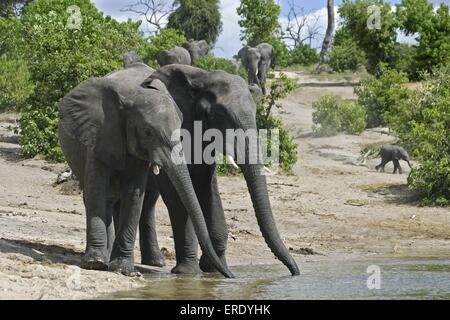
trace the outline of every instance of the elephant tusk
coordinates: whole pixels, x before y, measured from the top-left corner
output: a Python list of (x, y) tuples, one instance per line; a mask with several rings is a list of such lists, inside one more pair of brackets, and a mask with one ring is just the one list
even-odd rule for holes
[(235, 169), (239, 169), (238, 165), (237, 165), (232, 156), (228, 155), (226, 156), (227, 162), (228, 164), (232, 165)]
[(154, 175), (157, 176), (160, 174), (160, 167), (158, 165), (154, 165), (153, 170)]
[(273, 173), (272, 172), (268, 167), (264, 166), (264, 171), (269, 174)]

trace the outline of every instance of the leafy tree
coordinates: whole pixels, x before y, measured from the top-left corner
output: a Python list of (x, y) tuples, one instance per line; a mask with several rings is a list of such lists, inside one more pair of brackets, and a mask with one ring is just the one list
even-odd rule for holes
[(233, 61), (223, 58), (218, 58), (210, 54), (200, 57), (194, 62), (194, 66), (208, 71), (216, 71), (221, 70), (229, 73), (238, 75), (245, 79), (247, 78), (247, 73), (244, 67), (239, 68)]
[(419, 44), (417, 48), (417, 55), (416, 57), (417, 65), (416, 69), (430, 72), (437, 66), (442, 66), (450, 62), (450, 15), (449, 6), (442, 4), (441, 5), (424, 26), (420, 26), (418, 40)]
[(144, 61), (151, 66), (156, 68), (159, 67), (158, 63), (156, 59), (158, 53), (164, 50), (168, 50), (173, 48), (177, 46), (182, 46), (182, 44), (186, 42), (186, 38), (183, 34), (176, 30), (168, 28), (164, 28), (157, 33), (151, 35), (147, 40), (147, 42), (143, 50), (144, 51), (143, 56)]
[(450, 205), (450, 144), (449, 140), (450, 134), (450, 70), (447, 66), (431, 73), (424, 75), (425, 83), (415, 91), (411, 90), (408, 95), (393, 106), (392, 111), (388, 118), (390, 125), (397, 134), (405, 146), (409, 148), (416, 160), (420, 162), (420, 166), (414, 169), (408, 178), (408, 184), (410, 189), (418, 191), (421, 195), (423, 204)]
[(410, 91), (405, 86), (408, 82), (407, 75), (390, 68), (383, 64), (380, 67), (380, 72), (379, 77), (371, 76), (364, 80), (362, 80), (359, 86), (355, 87), (355, 92), (358, 97), (358, 103), (366, 107), (367, 113), (367, 123), (369, 128), (388, 125), (389, 123), (388, 119), (393, 113), (394, 106), (401, 104), (410, 95)]
[(180, 5), (169, 17), (167, 27), (170, 28), (175, 29), (182, 33), (190, 40), (206, 40), (211, 45), (216, 42), (222, 30), (222, 26), (221, 17), (219, 9), (219, 0), (179, 0), (174, 3)]
[(402, 0), (402, 2), (396, 6), (396, 11), (397, 19), (402, 30), (408, 35), (412, 35), (416, 33), (421, 32), (426, 26), (429, 22), (433, 15), (433, 5), (427, 0)]
[[(21, 117), (20, 124), (21, 136), (20, 141), (23, 151), (27, 156), (44, 155), (47, 159), (56, 160), (62, 160), (62, 153), (58, 145), (57, 131), (58, 121), (58, 101), (74, 87), (82, 81), (93, 76), (103, 76), (113, 70), (121, 67), (121, 61), (124, 53), (131, 50), (139, 51), (142, 44), (142, 35), (139, 29), (140, 22), (132, 22), (120, 23), (108, 17), (103, 16), (89, 0), (40, 0), (31, 2), (26, 8), (21, 18), (24, 27), (23, 38), (26, 44), (26, 49), (24, 55), (29, 64), (31, 79), (35, 86), (34, 92), (27, 100), (26, 105), (20, 109)], [(82, 19), (79, 29), (68, 28), (68, 22), (70, 17), (73, 13), (66, 9), (73, 5), (77, 5), (80, 9)]]
[(328, 63), (333, 70), (337, 72), (343, 72), (348, 70), (355, 71), (362, 65), (366, 65), (367, 61), (365, 54), (359, 47), (355, 41), (351, 38), (345, 38), (347, 39), (340, 40), (339, 44), (334, 45), (329, 55), (329, 59)]
[(13, 108), (20, 108), (33, 91), (33, 87), (29, 79), (30, 75), (26, 64), (23, 60), (17, 59), (11, 59), (4, 55), (0, 55), (0, 111)]
[[(397, 22), (389, 4), (382, 0), (356, 0), (353, 2), (349, 0), (344, 0), (338, 11), (342, 20), (342, 28), (347, 29), (347, 34), (351, 35), (360, 48), (364, 51), (368, 60), (368, 64), (367, 68), (369, 72), (374, 73), (378, 72), (378, 67), (381, 62), (390, 64), (393, 51), (394, 51), (397, 37)], [(368, 29), (368, 21), (370, 22), (373, 17), (370, 13), (369, 7), (376, 6), (380, 9), (380, 24), (372, 27)]]
[(275, 0), (242, 0), (237, 12), (241, 17), (239, 24), (242, 29), (241, 34), (241, 40), (245, 41), (250, 46), (255, 46), (264, 42), (271, 42), (280, 35), (280, 26), (278, 18), (281, 11), (280, 6), (273, 1)]
[(3, 0), (0, 4), (0, 17), (17, 16), (19, 16), (24, 7), (25, 6), (30, 2), (33, 0)]

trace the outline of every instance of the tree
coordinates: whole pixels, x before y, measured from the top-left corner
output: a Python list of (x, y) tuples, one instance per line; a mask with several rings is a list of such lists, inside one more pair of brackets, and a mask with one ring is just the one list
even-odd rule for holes
[(32, 1), (33, 0), (3, 0), (0, 4), (0, 17), (15, 16), (17, 17), (20, 16), (23, 9), (28, 3)]
[(190, 40), (206, 40), (211, 45), (216, 42), (222, 30), (222, 24), (218, 0), (178, 0), (174, 3), (179, 6), (176, 10), (169, 15), (167, 27), (177, 30), (185, 35)]
[[(368, 60), (367, 68), (369, 72), (376, 73), (379, 69), (378, 67), (381, 62), (392, 64), (393, 53), (395, 50), (397, 35), (396, 29), (398, 25), (390, 5), (382, 0), (356, 0), (353, 2), (349, 0), (344, 0), (338, 11), (341, 18), (341, 27), (348, 30), (347, 34), (351, 36), (358, 45), (365, 53)], [(380, 21), (379, 25), (376, 23), (372, 25), (373, 20), (375, 22)]]
[(412, 35), (416, 33), (421, 32), (423, 29), (431, 19), (433, 15), (433, 5), (426, 0), (402, 0), (402, 2), (396, 6), (396, 11), (397, 19), (402, 30), (408, 35)]
[(304, 8), (300, 7), (296, 5), (294, 0), (292, 0), (288, 3), (289, 7), (289, 11), (286, 17), (287, 21), (286, 25), (282, 27), (283, 39), (293, 42), (292, 48), (297, 48), (304, 44), (308, 41), (310, 48), (312, 44), (312, 40), (316, 39), (320, 34), (321, 27), (319, 24), (320, 16), (317, 15), (310, 12), (305, 12)]
[(328, 59), (328, 55), (332, 45), (333, 35), (335, 27), (335, 19), (334, 4), (334, 0), (328, 0), (327, 3), (327, 16), (328, 20), (326, 33), (324, 39), (320, 55), (320, 63), (322, 64), (326, 63)]
[(275, 39), (280, 37), (281, 29), (278, 19), (281, 11), (280, 6), (273, 1), (275, 0), (242, 0), (237, 12), (241, 17), (239, 24), (242, 29), (240, 38), (250, 46), (255, 46), (264, 42), (271, 42)]
[(154, 30), (149, 30), (152, 34), (161, 31), (161, 29), (165, 27), (167, 17), (175, 11), (176, 5), (175, 1), (159, 0), (140, 0), (135, 3), (127, 6), (120, 11), (125, 12), (129, 12), (133, 13), (138, 14), (139, 17), (144, 17), (148, 24), (154, 27)]
[[(20, 144), (25, 155), (32, 156), (40, 154), (51, 160), (62, 160), (62, 153), (58, 145), (57, 131), (58, 121), (58, 101), (81, 81), (94, 76), (103, 76), (115, 69), (121, 68), (123, 54), (131, 50), (139, 51), (143, 41), (143, 36), (139, 30), (140, 22), (132, 22), (120, 23), (108, 17), (103, 16), (89, 0), (39, 0), (30, 3), (21, 18), (23, 25), (23, 32), (22, 36), (26, 44), (24, 56), (29, 63), (29, 69), (32, 82), (35, 86), (33, 94), (28, 98), (24, 107), (20, 109)], [(75, 12), (67, 9), (73, 5), (79, 6), (82, 18), (79, 28), (70, 28), (71, 15)]]

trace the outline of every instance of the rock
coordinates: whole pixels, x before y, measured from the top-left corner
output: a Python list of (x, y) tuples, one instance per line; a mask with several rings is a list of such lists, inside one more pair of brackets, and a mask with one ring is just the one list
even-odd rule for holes
[(68, 169), (58, 175), (57, 178), (56, 184), (60, 184), (74, 179), (73, 176), (72, 171), (69, 169)]

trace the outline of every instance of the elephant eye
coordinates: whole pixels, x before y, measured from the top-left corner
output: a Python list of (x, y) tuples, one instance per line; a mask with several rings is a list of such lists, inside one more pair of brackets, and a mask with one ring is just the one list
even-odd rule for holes
[(145, 136), (150, 137), (152, 134), (150, 129), (145, 129), (144, 132)]

